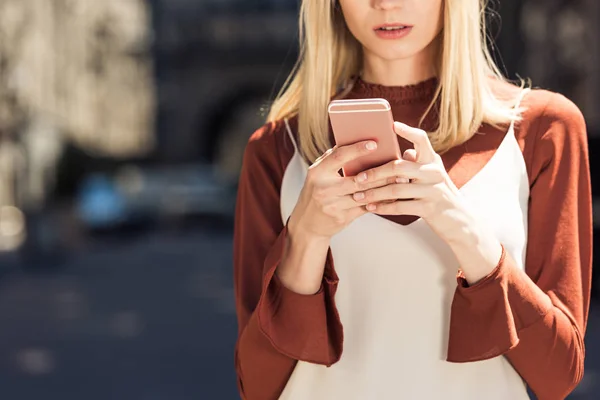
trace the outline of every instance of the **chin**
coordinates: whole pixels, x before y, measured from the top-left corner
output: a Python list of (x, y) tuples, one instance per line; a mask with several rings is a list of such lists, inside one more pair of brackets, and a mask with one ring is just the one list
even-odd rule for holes
[(374, 54), (379, 58), (388, 61), (394, 61), (405, 60), (413, 58), (421, 52), (417, 49), (399, 48), (388, 48), (386, 49), (378, 49), (378, 51), (370, 51)]

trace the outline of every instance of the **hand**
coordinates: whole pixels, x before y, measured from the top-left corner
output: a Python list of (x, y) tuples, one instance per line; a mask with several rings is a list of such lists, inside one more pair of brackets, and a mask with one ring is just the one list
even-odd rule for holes
[(502, 248), (496, 237), (479, 224), (462, 201), (462, 196), (447, 174), (440, 156), (434, 151), (426, 133), (421, 130), (396, 122), (394, 128), (397, 134), (413, 143), (415, 149), (406, 151), (402, 160), (394, 161), (380, 167), (371, 169), (357, 175), (355, 179), (360, 184), (389, 179), (394, 179), (395, 183), (380, 187), (354, 193), (354, 200), (366, 206), (368, 211), (383, 215), (412, 215), (421, 217), (427, 222), (434, 232), (450, 245), (468, 282), (472, 284), (479, 281), (492, 272), (497, 265), (502, 253)]
[(328, 251), (330, 238), (360, 216), (367, 213), (364, 206), (356, 202), (352, 196), (356, 191), (365, 190), (387, 184), (387, 179), (373, 181), (366, 183), (359, 183), (352, 177), (341, 177), (338, 172), (347, 162), (368, 154), (376, 149), (376, 142), (366, 141), (346, 146), (336, 147), (328, 151), (313, 164), (309, 169), (305, 183), (296, 206), (293, 211), (288, 222), (288, 244), (283, 259), (275, 272), (285, 287), (297, 293), (310, 295), (316, 293), (321, 285), (324, 271), (324, 260)]
[(354, 193), (355, 201), (366, 206), (367, 211), (383, 215), (414, 215), (422, 218), (441, 236), (455, 227), (452, 223), (453, 216), (464, 210), (462, 206), (461, 195), (447, 174), (440, 156), (435, 152), (425, 132), (396, 122), (394, 127), (397, 134), (413, 143), (416, 149), (405, 152), (403, 159), (390, 162), (382, 166), (365, 171), (357, 175), (355, 179), (359, 184), (391, 179), (394, 183), (382, 187)]
[(340, 231), (354, 220), (367, 212), (363, 204), (355, 201), (352, 195), (356, 192), (378, 187), (394, 182), (393, 178), (372, 179), (367, 182), (359, 182), (353, 177), (343, 177), (337, 172), (348, 162), (368, 154), (376, 149), (377, 145), (374, 141), (363, 141), (351, 145), (336, 147), (329, 150), (314, 163), (309, 169), (305, 183), (296, 206), (289, 220), (288, 229), (293, 232), (318, 239), (328, 240), (332, 236)]

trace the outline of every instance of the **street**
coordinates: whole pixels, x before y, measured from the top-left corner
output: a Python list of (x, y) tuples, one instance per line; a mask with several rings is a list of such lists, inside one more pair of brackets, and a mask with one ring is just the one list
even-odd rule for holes
[[(94, 242), (70, 256), (64, 266), (57, 269), (35, 271), (9, 270), (0, 275), (0, 383), (3, 400), (36, 400), (42, 398), (66, 400), (196, 400), (232, 400), (237, 398), (232, 358), (236, 329), (231, 282), (231, 231), (227, 228), (205, 228), (153, 231), (132, 236), (116, 237)], [(586, 378), (572, 399), (579, 400), (597, 399), (600, 392), (600, 307), (596, 306), (591, 317), (587, 337), (588, 346)]]

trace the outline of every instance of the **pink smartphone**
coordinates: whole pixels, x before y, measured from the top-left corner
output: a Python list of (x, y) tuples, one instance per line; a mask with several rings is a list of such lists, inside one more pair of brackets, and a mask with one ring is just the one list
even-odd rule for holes
[(393, 128), (394, 122), (389, 101), (379, 98), (372, 99), (334, 100), (329, 104), (328, 111), (333, 130), (336, 145), (346, 145), (367, 140), (375, 140), (378, 144), (378, 148), (372, 153), (349, 162), (342, 169), (345, 176), (353, 176), (365, 170), (382, 165), (393, 160), (402, 158), (397, 136)]

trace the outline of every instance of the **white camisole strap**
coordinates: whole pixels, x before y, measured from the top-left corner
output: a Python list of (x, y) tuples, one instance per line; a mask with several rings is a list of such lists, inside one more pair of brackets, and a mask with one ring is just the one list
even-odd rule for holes
[(294, 136), (288, 120), (287, 118), (284, 120), (286, 127), (287, 132), (290, 139), (294, 148), (295, 152), (298, 152), (298, 147), (294, 138)]

